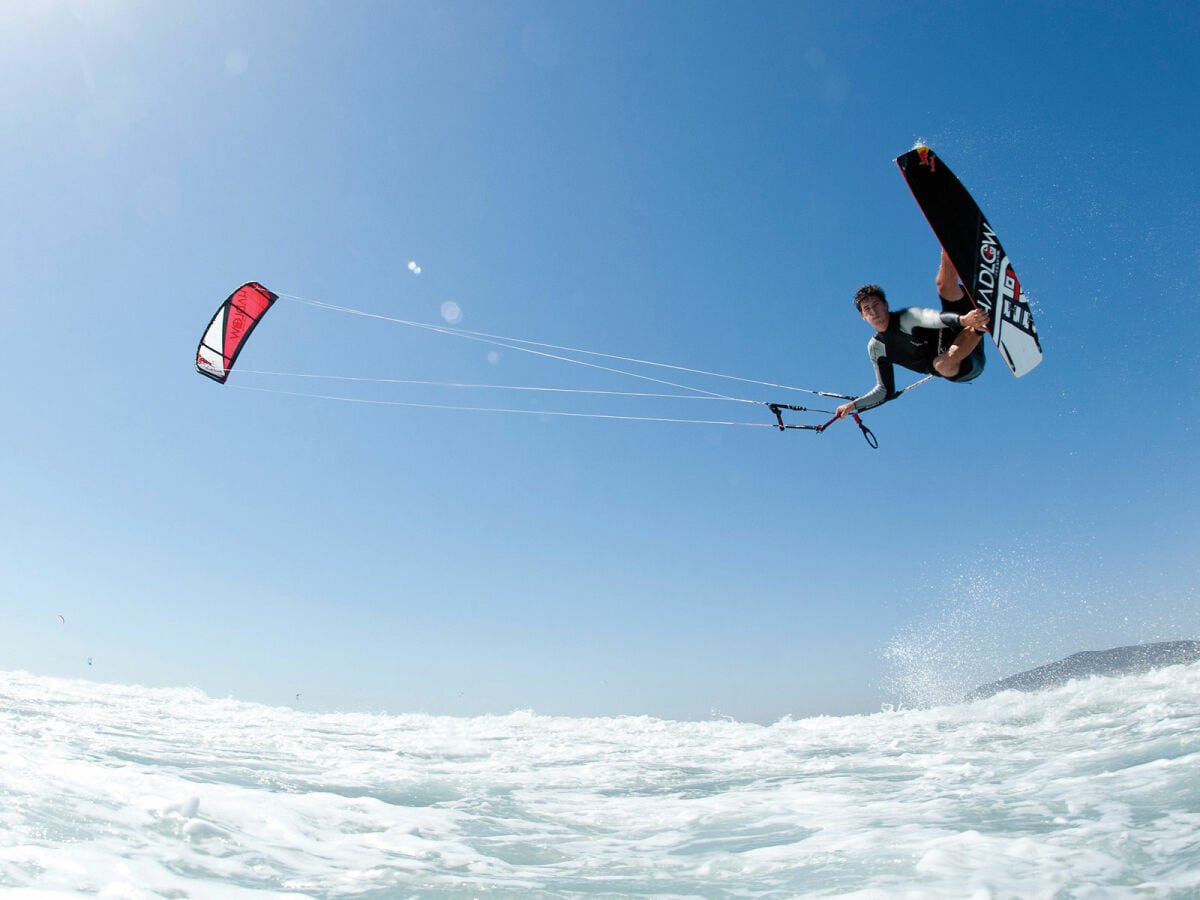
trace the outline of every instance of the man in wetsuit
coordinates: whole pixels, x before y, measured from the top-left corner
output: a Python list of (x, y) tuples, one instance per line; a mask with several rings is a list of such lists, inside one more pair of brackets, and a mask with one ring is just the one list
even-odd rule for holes
[(877, 406), (897, 396), (893, 365), (899, 365), (922, 374), (934, 374), (954, 382), (967, 382), (979, 376), (984, 368), (984, 347), (980, 340), (989, 323), (986, 313), (974, 307), (958, 281), (957, 274), (947, 255), (943, 251), (936, 282), (943, 311), (913, 307), (890, 312), (883, 290), (877, 285), (865, 285), (857, 291), (854, 302), (862, 318), (877, 330), (867, 346), (876, 376), (876, 385), (871, 391), (836, 408), (838, 419)]

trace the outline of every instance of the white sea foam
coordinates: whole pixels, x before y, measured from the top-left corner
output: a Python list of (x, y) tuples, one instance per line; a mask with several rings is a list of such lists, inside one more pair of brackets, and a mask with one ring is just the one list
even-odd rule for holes
[(522, 713), (476, 718), (305, 713), (206, 697), (194, 690), (152, 690), (0, 672), (0, 887), (7, 896), (217, 897), (574, 897), (1054, 897), (1197, 896), (1200, 887), (1200, 664), (1117, 678), (1094, 678), (1037, 694), (1004, 693), (979, 702), (855, 717), (824, 717), (760, 726), (729, 721), (675, 722), (646, 718), (574, 719)]

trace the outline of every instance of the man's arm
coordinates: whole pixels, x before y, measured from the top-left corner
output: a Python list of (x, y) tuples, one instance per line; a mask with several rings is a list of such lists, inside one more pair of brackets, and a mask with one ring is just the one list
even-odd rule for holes
[(836, 408), (837, 418), (843, 418), (855, 411), (862, 411), (876, 407), (893, 398), (895, 391), (894, 366), (886, 357), (886, 348), (881, 341), (872, 338), (868, 346), (868, 352), (873, 365), (876, 377), (876, 386), (863, 395)]
[(960, 321), (967, 316), (949, 312), (943, 312), (926, 308), (911, 307), (899, 312), (901, 330), (910, 335), (915, 327), (935, 330), (945, 328), (967, 327)]

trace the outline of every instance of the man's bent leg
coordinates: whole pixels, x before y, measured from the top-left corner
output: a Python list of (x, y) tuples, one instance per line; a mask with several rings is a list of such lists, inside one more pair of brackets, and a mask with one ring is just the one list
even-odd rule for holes
[(959, 375), (962, 362), (976, 349), (983, 334), (968, 328), (962, 330), (953, 338), (953, 342), (947, 350), (934, 359), (933, 366), (937, 373), (946, 379), (954, 379)]
[(952, 302), (964, 298), (964, 292), (960, 284), (958, 274), (944, 249), (941, 254), (938, 272), (936, 278), (936, 284), (939, 296), (945, 300)]
[(954, 377), (949, 380), (955, 383), (964, 383), (972, 381), (981, 375), (985, 369), (986, 361), (984, 349), (984, 343), (982, 339), (974, 351), (967, 356), (960, 364), (958, 372)]

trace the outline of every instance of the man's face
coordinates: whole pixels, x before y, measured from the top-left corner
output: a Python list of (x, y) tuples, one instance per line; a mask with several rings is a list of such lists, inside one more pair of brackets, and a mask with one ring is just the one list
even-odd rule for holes
[(869, 296), (860, 303), (860, 313), (862, 318), (878, 331), (886, 331), (889, 321), (889, 312), (886, 302), (877, 296)]

